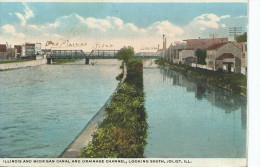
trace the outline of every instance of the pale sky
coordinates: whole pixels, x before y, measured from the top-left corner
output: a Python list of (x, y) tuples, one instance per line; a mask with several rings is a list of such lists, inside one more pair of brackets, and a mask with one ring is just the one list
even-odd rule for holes
[(142, 51), (155, 51), (159, 43), (162, 48), (162, 34), (166, 35), (167, 39), (167, 46), (176, 41), (181, 41), (188, 38), (209, 38), (211, 34), (217, 34), (216, 37), (229, 37), (229, 27), (242, 27), (243, 32), (247, 30), (247, 3), (110, 3), (70, 3), (58, 2), (54, 3), (34, 2), (21, 3), (15, 2), (0, 2), (0, 43), (19, 44), (26, 42), (42, 42), (42, 48), (45, 48), (46, 41), (52, 41), (60, 44), (56, 47), (65, 47), (69, 43), (84, 43), (84, 46), (74, 48), (90, 51), (97, 48), (102, 49), (119, 49), (124, 46), (134, 46), (136, 51), (140, 51), (143, 47), (147, 49)]

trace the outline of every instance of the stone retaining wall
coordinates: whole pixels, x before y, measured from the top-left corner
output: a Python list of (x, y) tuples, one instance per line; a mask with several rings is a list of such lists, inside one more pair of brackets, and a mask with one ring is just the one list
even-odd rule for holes
[(39, 60), (35, 60), (22, 62), (12, 63), (0, 64), (0, 70), (5, 70), (14, 69), (28, 67), (36, 66), (40, 65), (47, 64), (47, 59), (41, 59)]

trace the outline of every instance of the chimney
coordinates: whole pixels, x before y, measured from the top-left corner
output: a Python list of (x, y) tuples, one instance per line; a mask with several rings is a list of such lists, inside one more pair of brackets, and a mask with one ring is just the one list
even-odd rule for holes
[(165, 49), (165, 35), (163, 35), (163, 49)]
[(167, 45), (166, 44), (166, 37), (165, 40), (165, 50)]

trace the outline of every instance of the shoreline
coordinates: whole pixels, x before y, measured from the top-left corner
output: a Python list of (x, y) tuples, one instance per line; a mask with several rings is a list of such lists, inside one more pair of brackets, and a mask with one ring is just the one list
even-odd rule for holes
[(40, 65), (44, 65), (47, 64), (47, 59), (37, 59), (39, 60), (34, 60), (22, 62), (16, 62), (10, 63), (0, 64), (0, 71), (8, 71), (10, 70), (23, 68), (36, 66)]
[(123, 77), (121, 81), (121, 82), (118, 83), (118, 85), (112, 94), (109, 98), (101, 108), (91, 119), (87, 124), (75, 138), (69, 145), (69, 146), (65, 148), (63, 152), (59, 155), (59, 158), (79, 158), (81, 151), (91, 143), (93, 136), (93, 135), (97, 130), (99, 126), (104, 120), (105, 119), (106, 107), (110, 104), (114, 94), (115, 94), (124, 82), (125, 78), (126, 78), (127, 72), (126, 66), (124, 63)]
[[(213, 86), (226, 90), (244, 97), (247, 97), (247, 87), (246, 85), (244, 86), (243, 87), (238, 84), (237, 81), (231, 85), (231, 81), (233, 81), (234, 80), (230, 77), (233, 75), (238, 75), (236, 74), (230, 73), (232, 74), (226, 73), (218, 73), (215, 71), (211, 71), (202, 69), (198, 69), (193, 67), (181, 65), (171, 64), (165, 62), (162, 64), (158, 64), (158, 65), (163, 67), (168, 68), (174, 71), (182, 74), (192, 78), (199, 81), (204, 82)], [(227, 82), (229, 83), (224, 83)], [(210, 72), (210, 76), (209, 74)]]

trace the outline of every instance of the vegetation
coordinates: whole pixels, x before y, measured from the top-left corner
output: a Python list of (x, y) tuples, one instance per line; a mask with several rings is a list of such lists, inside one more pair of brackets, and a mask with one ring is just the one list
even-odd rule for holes
[(75, 62), (79, 60), (77, 59), (54, 59), (53, 61), (52, 59), (52, 63), (55, 65), (59, 65), (62, 64)]
[(197, 64), (205, 65), (206, 63), (206, 50), (197, 49), (195, 53), (197, 60)]
[(15, 63), (20, 63), (30, 61), (32, 60), (13, 60), (11, 61), (0, 61), (0, 64), (4, 64)]
[(99, 127), (96, 133), (94, 133), (92, 143), (87, 146), (81, 153), (80, 157), (95, 158), (142, 158), (144, 153), (144, 148), (147, 143), (146, 142), (148, 125), (146, 121), (147, 117), (144, 105), (145, 100), (144, 96), (143, 87), (143, 74), (142, 61), (126, 55), (121, 54), (120, 52), (127, 54), (131, 52), (129, 51), (121, 50), (118, 54), (122, 56), (121, 58), (126, 62), (127, 70), (127, 76), (124, 82), (115, 95), (113, 96), (111, 104), (106, 108), (106, 118), (102, 124)]
[(121, 49), (120, 50), (117, 54), (118, 55), (116, 55), (119, 60), (122, 60), (127, 63), (128, 60), (130, 59), (134, 59), (134, 50), (131, 48), (127, 48), (125, 47)]
[(163, 58), (160, 58), (154, 62), (157, 64), (160, 65), (165, 65), (166, 63), (166, 62)]
[(247, 88), (247, 77), (239, 73), (234, 73), (220, 72), (203, 69), (199, 68), (196, 68), (186, 65), (169, 63), (168, 64), (165, 60), (164, 64), (175, 71), (183, 73), (185, 75), (201, 80), (215, 86), (228, 90), (241, 95), (246, 96)]
[(236, 39), (236, 40), (238, 43), (243, 42), (247, 42), (247, 34), (246, 31), (243, 35), (239, 35)]

